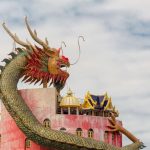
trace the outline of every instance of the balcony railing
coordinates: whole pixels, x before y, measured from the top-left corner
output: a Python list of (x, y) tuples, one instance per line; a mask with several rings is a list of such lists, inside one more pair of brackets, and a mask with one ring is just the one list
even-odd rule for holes
[[(79, 111), (79, 115), (83, 115), (94, 116), (109, 117), (111, 116), (111, 113), (114, 113), (115, 116), (118, 117), (118, 114), (117, 113), (112, 111), (113, 110), (105, 110), (107, 111), (102, 110), (94, 109), (96, 110), (88, 109), (80, 109)], [(77, 115), (76, 110), (76, 108), (71, 108), (69, 113), (68, 114), (68, 109), (66, 108), (65, 110), (64, 107), (62, 112), (60, 106), (57, 110), (57, 114), (64, 114), (68, 115), (70, 112), (71, 116), (73, 113), (73, 115)]]

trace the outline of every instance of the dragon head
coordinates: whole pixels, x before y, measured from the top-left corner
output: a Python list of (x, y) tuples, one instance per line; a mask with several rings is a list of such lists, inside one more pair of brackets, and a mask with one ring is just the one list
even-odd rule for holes
[[(52, 76), (52, 82), (58, 91), (63, 88), (64, 84), (65, 84), (66, 80), (69, 76), (69, 74), (67, 72), (67, 68), (70, 67), (70, 63), (68, 58), (66, 56), (60, 55), (60, 49), (61, 51), (60, 47), (59, 49), (52, 48), (52, 51), (49, 52), (51, 53), (47, 52), (48, 57), (49, 55), (48, 60), (48, 71)], [(65, 70), (63, 69), (64, 67), (65, 69)]]
[[(11, 33), (11, 32), (5, 25), (5, 23), (3, 23), (3, 26), (7, 33), (12, 37), (15, 42), (21, 45), (26, 48), (21, 48), (21, 52), (22, 50), (25, 55), (27, 59), (27, 64), (24, 69), (22, 76), (24, 76), (23, 81), (37, 84), (35, 83), (42, 82), (39, 84), (43, 84), (44, 88), (45, 86), (46, 88), (48, 83), (53, 84), (56, 88), (58, 92), (64, 87), (66, 81), (69, 76), (69, 75), (66, 70), (62, 69), (65, 67), (69, 67), (70, 66), (69, 59), (66, 57), (62, 55), (60, 55), (61, 48), (58, 49), (49, 47), (48, 41), (46, 37), (44, 42), (39, 38), (38, 37), (36, 31), (33, 32), (30, 27), (27, 20), (27, 16), (25, 19), (26, 26), (31, 36), (36, 42), (42, 46), (42, 48), (37, 47), (39, 46), (33, 45), (27, 40), (26, 42), (21, 41), (15, 33), (15, 35)], [(20, 48), (18, 48), (18, 52), (19, 50)]]

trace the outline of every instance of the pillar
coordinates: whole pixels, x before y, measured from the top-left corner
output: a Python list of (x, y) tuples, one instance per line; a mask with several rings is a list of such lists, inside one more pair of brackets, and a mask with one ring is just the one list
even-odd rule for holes
[(68, 107), (68, 113), (70, 116), (70, 107)]
[(63, 108), (61, 106), (61, 114), (63, 114)]
[(76, 114), (79, 115), (79, 108), (77, 106), (76, 110)]
[(92, 116), (94, 116), (94, 110), (92, 110)]

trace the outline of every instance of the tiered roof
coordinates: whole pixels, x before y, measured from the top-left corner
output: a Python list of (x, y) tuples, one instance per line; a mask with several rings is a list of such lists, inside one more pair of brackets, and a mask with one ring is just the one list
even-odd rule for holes
[(82, 108), (85, 109), (94, 109), (92, 110), (96, 109), (106, 111), (112, 111), (117, 113), (118, 115), (119, 113), (116, 109), (115, 111), (115, 106), (112, 105), (112, 101), (111, 97), (108, 96), (106, 92), (104, 95), (96, 95), (90, 94), (89, 90), (85, 96), (84, 101), (82, 105)]

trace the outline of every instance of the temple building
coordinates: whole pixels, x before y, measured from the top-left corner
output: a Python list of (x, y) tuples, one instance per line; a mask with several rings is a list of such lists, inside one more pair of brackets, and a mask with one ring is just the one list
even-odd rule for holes
[[(47, 128), (60, 131), (62, 132), (66, 132), (87, 138), (92, 138), (98, 141), (103, 141), (110, 144), (120, 147), (122, 146), (122, 135), (118, 132), (108, 132), (108, 118), (110, 115), (110, 113), (114, 113), (117, 117), (119, 114), (113, 105), (111, 97), (110, 98), (106, 92), (104, 95), (94, 95), (89, 92), (86, 93), (83, 101), (79, 101), (81, 100), (75, 96), (71, 89), (68, 90), (66, 95), (62, 97), (59, 96), (55, 88), (43, 88), (39, 89), (24, 89), (18, 91), (21, 95), (33, 113), (40, 122)], [(55, 150), (52, 148), (47, 148), (37, 144), (32, 141), (26, 137), (18, 127), (3, 105), (2, 103), (2, 117), (0, 122), (0, 126), (1, 132), (0, 130), (1, 140), (1, 149), (4, 150)], [(118, 121), (121, 125), (121, 121)]]

